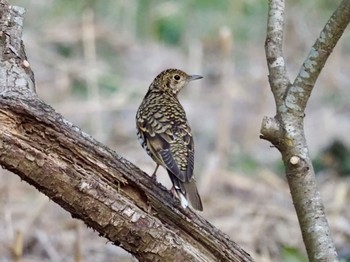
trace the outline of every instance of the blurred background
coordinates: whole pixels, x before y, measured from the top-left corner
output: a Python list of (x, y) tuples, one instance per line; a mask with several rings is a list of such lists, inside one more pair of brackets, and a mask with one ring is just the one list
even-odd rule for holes
[[(191, 74), (201, 74), (205, 78), (189, 85), (180, 95), (180, 100), (186, 110), (194, 135), (196, 150), (195, 174), (204, 204), (204, 217), (227, 234), (258, 261), (307, 261), (299, 227), (286, 181), (279, 152), (267, 142), (259, 139), (261, 121), (264, 115), (273, 116), (276, 109), (268, 82), (264, 48), (267, 14), (267, 1), (251, 0), (204, 0), (172, 1), (140, 0), (70, 1), (38, 0), (34, 1), (14, 0), (10, 3), (27, 8), (23, 37), (28, 58), (35, 75), (37, 94), (72, 123), (113, 149), (148, 173), (152, 173), (155, 165), (138, 143), (135, 128), (135, 113), (152, 80), (161, 71), (170, 67), (180, 68)], [(327, 216), (338, 252), (344, 261), (350, 261), (350, 212), (348, 203), (350, 199), (350, 136), (350, 33), (348, 29), (333, 52), (316, 84), (306, 111), (305, 130)], [(35, 189), (5, 170), (0, 170), (0, 262), (7, 261), (137, 261), (131, 255), (109, 243)], [(287, 1), (287, 19), (284, 51), (291, 80), (295, 77), (312, 44), (340, 1), (327, 0)], [(158, 180), (170, 188), (167, 173), (159, 169)]]

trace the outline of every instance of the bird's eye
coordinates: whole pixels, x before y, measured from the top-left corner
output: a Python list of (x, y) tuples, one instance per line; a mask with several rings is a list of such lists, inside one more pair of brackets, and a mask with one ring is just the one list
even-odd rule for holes
[(174, 75), (174, 77), (173, 78), (178, 81), (178, 79), (179, 81), (181, 77), (178, 75)]

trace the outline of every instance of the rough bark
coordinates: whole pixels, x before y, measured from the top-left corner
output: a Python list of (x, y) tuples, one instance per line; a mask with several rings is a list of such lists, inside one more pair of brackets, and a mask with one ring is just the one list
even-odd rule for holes
[(33, 74), (27, 60), (21, 38), (24, 12), (22, 8), (10, 6), (5, 1), (1, 0), (0, 5), (0, 165), (18, 175), (72, 214), (72, 217), (81, 219), (104, 237), (128, 251), (141, 261), (253, 261), (250, 256), (224, 234), (195, 213), (188, 209), (184, 210), (168, 191), (131, 163), (104, 146), (67, 121), (51, 107), (39, 99), (36, 94)]
[(280, 151), (284, 162), (286, 174), (308, 256), (310, 261), (337, 261), (337, 254), (331, 236), (322, 201), (316, 185), (315, 176), (306, 141), (303, 121), (305, 116), (304, 111), (315, 83), (327, 59), (349, 22), (350, 18), (350, 0), (344, 0), (339, 6), (327, 23), (303, 64), (298, 75), (293, 83), (289, 82), (282, 50), (285, 17), (284, 0), (270, 0), (268, 17), (267, 36), (265, 44), (266, 55), (269, 72), (269, 82), (275, 99), (277, 112), (275, 117), (264, 117), (261, 129), (261, 138), (268, 140)]

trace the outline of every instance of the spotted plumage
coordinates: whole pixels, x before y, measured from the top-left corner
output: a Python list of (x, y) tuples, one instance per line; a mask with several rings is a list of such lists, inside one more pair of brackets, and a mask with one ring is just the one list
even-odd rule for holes
[(188, 200), (192, 207), (198, 210), (203, 210), (202, 203), (193, 177), (194, 161), (194, 145), (190, 127), (184, 110), (182, 106), (179, 102), (177, 96), (181, 89), (191, 81), (202, 78), (201, 76), (195, 75), (188, 75), (183, 71), (176, 69), (167, 69), (159, 74), (151, 84), (136, 114), (136, 122), (138, 138), (142, 146), (151, 157), (157, 164), (157, 166), (153, 174), (154, 177), (160, 164), (167, 170), (176, 193), (180, 200), (183, 207), (188, 207)]

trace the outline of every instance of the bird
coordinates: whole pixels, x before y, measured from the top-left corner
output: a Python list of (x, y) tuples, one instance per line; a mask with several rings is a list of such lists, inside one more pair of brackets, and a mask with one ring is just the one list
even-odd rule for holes
[(201, 75), (189, 75), (182, 70), (170, 68), (159, 73), (150, 85), (148, 90), (136, 113), (136, 123), (138, 139), (141, 145), (157, 165), (151, 177), (156, 180), (156, 172), (160, 166), (164, 167), (167, 171), (173, 186), (171, 190), (175, 196), (179, 199), (183, 208), (187, 208), (189, 204), (196, 210), (202, 211), (203, 209), (201, 198), (198, 192), (195, 179), (193, 175), (194, 167), (194, 144), (190, 126), (187, 119), (185, 111), (178, 99), (178, 94), (189, 82), (203, 78)]

